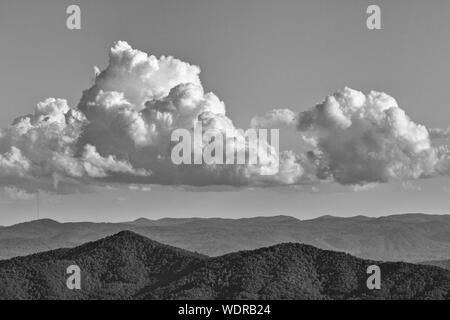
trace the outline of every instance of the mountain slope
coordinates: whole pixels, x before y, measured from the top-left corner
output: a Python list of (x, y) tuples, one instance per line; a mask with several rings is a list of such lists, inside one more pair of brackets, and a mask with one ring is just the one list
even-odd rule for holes
[[(211, 258), (161, 244), (125, 230), (113, 236), (70, 249), (62, 249), (29, 256), (0, 261), (0, 299), (249, 299), (450, 299), (450, 271), (436, 267), (402, 263), (383, 263), (359, 259), (346, 254), (318, 249), (307, 245), (289, 243), (255, 250), (234, 253), (219, 257)], [(374, 263), (381, 267), (382, 290), (369, 291), (366, 287), (366, 268)], [(82, 289), (73, 291), (66, 288), (66, 268), (74, 263), (81, 268)]]
[(420, 264), (436, 266), (445, 269), (450, 270), (450, 260), (444, 260), (442, 261), (429, 261), (423, 262)]
[[(164, 287), (155, 289), (151, 295), (169, 299), (309, 299), (450, 299), (450, 272), (437, 268), (430, 268), (404, 263), (383, 263), (359, 259), (346, 254), (317, 249), (311, 246), (290, 243), (251, 251), (235, 253), (204, 261), (201, 267)], [(367, 289), (367, 267), (374, 264), (381, 268), (382, 278), (381, 290), (372, 291)]]
[(414, 262), (450, 259), (450, 216), (444, 215), (405, 214), (378, 218), (371, 218), (360, 216), (349, 218), (341, 218), (328, 216), (302, 221), (288, 216), (262, 217), (243, 219), (205, 219), (199, 218), (150, 220), (142, 218), (131, 222), (121, 223), (60, 223), (50, 220), (42, 220), (20, 224), (0, 229), (0, 259), (64, 247), (73, 247), (89, 241), (93, 241), (116, 233), (122, 230), (129, 230), (163, 243), (212, 256), (217, 256), (241, 250), (249, 250), (287, 242), (296, 242), (309, 244), (322, 249), (346, 252), (361, 258), (389, 261), (405, 261)]
[[(204, 256), (161, 244), (128, 231), (124, 231), (115, 235), (71, 249), (62, 249), (8, 260), (0, 261), (0, 299), (75, 299), (79, 298), (92, 299), (127, 298), (133, 292), (142, 287), (163, 281), (181, 273), (192, 265), (196, 264), (206, 257)], [(78, 265), (82, 271), (82, 291), (69, 291), (66, 286), (66, 269), (71, 265)]]

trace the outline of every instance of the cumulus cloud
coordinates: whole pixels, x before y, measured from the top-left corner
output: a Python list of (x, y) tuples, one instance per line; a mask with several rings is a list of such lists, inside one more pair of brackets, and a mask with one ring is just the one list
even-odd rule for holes
[(0, 132), (0, 186), (15, 186), (27, 189), (35, 189), (40, 188), (49, 189), (56, 189), (61, 180), (67, 182), (71, 179), (92, 178), (105, 177), (110, 174), (127, 174), (140, 176), (148, 173), (141, 170), (136, 170), (128, 163), (111, 156), (102, 157), (96, 152), (95, 147), (88, 145), (79, 146), (79, 140), (83, 133), (83, 129), (88, 122), (85, 116), (80, 111), (68, 108), (66, 100), (50, 98), (37, 104), (33, 114), (17, 118), (11, 125)]
[(345, 89), (327, 97), (324, 101), (308, 111), (301, 113), (298, 125), (299, 131), (314, 141), (315, 148), (309, 152), (310, 159), (317, 163), (317, 175), (323, 179), (330, 178), (340, 183), (349, 185), (386, 182), (391, 179), (414, 179), (430, 176), (435, 173), (435, 167), (438, 162), (436, 151), (432, 145), (427, 128), (412, 121), (398, 105), (394, 98), (384, 93), (372, 92), (367, 95), (349, 88)]
[[(124, 42), (119, 42), (111, 49), (109, 66), (97, 76), (94, 86), (85, 91), (77, 108), (86, 118), (88, 122), (84, 128), (79, 144), (94, 146), (100, 155), (126, 159), (137, 169), (153, 172), (148, 178), (138, 181), (149, 183), (200, 185), (223, 184), (240, 185), (275, 182), (287, 184), (300, 176), (288, 177), (282, 172), (269, 178), (263, 176), (260, 170), (278, 163), (281, 159), (282, 167), (294, 174), (300, 174), (299, 164), (285, 155), (280, 156), (274, 152), (270, 152), (268, 156), (262, 150), (271, 148), (271, 144), (258, 145), (255, 150), (246, 142), (243, 131), (235, 127), (231, 119), (227, 117), (225, 105), (214, 93), (204, 91), (199, 78), (200, 68), (170, 57), (157, 58), (134, 49)], [(171, 160), (171, 133), (177, 129), (185, 129), (191, 132), (200, 125), (204, 132), (215, 132), (224, 135), (226, 148), (233, 148), (238, 152), (242, 150), (247, 154), (253, 151), (260, 157), (259, 165), (174, 165)], [(212, 141), (205, 135), (202, 141), (193, 144), (192, 152), (196, 153), (196, 148), (204, 148)]]
[(450, 145), (440, 145), (435, 148), (435, 149), (439, 159), (435, 167), (437, 174), (442, 175), (450, 175)]
[[(256, 146), (245, 143), (245, 131), (236, 127), (226, 113), (225, 104), (213, 93), (204, 91), (200, 78), (200, 68), (172, 57), (156, 57), (134, 49), (127, 42), (119, 41), (110, 49), (108, 66), (103, 70), (95, 67), (95, 83), (83, 93), (78, 106), (69, 107), (66, 100), (50, 98), (37, 104), (34, 113), (15, 119), (10, 126), (0, 130), (0, 187), (16, 188), (30, 192), (38, 188), (59, 192), (78, 186), (111, 183), (185, 185), (199, 186), (222, 185), (241, 185), (308, 184), (320, 180), (330, 180), (346, 185), (361, 185), (381, 183), (393, 179), (415, 179), (440, 174), (448, 174), (450, 166), (449, 149), (433, 147), (432, 138), (446, 134), (437, 130), (429, 132), (425, 127), (412, 121), (398, 105), (395, 99), (384, 93), (373, 92), (366, 94), (347, 88), (337, 92), (309, 110), (300, 113), (285, 109), (275, 109), (262, 116), (255, 116), (251, 121), (250, 128), (286, 128), (298, 130), (298, 140), (289, 148), (278, 153), (270, 142), (262, 142)], [(257, 153), (259, 164), (217, 164), (175, 165), (171, 159), (172, 142), (171, 136), (175, 129), (185, 129), (192, 133), (200, 126), (204, 132), (220, 133), (225, 139), (224, 153), (241, 151), (247, 155)], [(213, 141), (205, 134), (200, 140), (192, 143), (192, 153), (200, 152)], [(277, 174), (264, 176), (263, 171), (272, 169), (276, 164)]]
[[(301, 178), (302, 170), (295, 156), (289, 153), (263, 152), (268, 149), (274, 151), (269, 143), (252, 146), (245, 142), (244, 131), (235, 127), (231, 119), (226, 116), (225, 104), (213, 93), (204, 92), (199, 76), (200, 68), (171, 57), (156, 57), (134, 49), (125, 42), (120, 41), (110, 50), (109, 64), (105, 70), (95, 69), (96, 76), (94, 85), (83, 92), (80, 102), (75, 108), (70, 108), (65, 100), (50, 98), (38, 104), (33, 113), (16, 119), (11, 125), (0, 132), (0, 174), (3, 185), (32, 186), (42, 187), (45, 179), (45, 188), (56, 189), (63, 183), (85, 184), (101, 179), (114, 182), (203, 185), (220, 184), (240, 185), (294, 182)], [(227, 147), (249, 154), (254, 151), (260, 157), (258, 165), (174, 165), (171, 160), (171, 135), (174, 130), (182, 128), (191, 131), (200, 126), (203, 130), (221, 133), (225, 138)], [(270, 177), (264, 176), (261, 171), (281, 162), (279, 174)], [(211, 141), (205, 136), (201, 142), (193, 145), (193, 150), (207, 146)]]

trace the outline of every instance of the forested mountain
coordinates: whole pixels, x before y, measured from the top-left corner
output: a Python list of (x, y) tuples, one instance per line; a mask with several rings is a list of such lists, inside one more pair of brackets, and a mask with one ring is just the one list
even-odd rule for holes
[(445, 269), (450, 270), (450, 260), (445, 260), (441, 261), (430, 261), (422, 262), (422, 264), (427, 265), (431, 265), (440, 267)]
[(346, 252), (361, 258), (389, 261), (402, 261), (415, 262), (450, 259), (450, 215), (405, 214), (376, 218), (360, 216), (349, 218), (326, 216), (311, 220), (301, 220), (286, 216), (262, 217), (243, 219), (209, 219), (195, 218), (150, 220), (143, 218), (131, 222), (119, 223), (60, 223), (48, 219), (19, 224), (0, 229), (0, 259), (4, 259), (58, 248), (78, 246), (86, 242), (100, 239), (126, 229), (155, 240), (162, 243), (205, 254), (209, 256), (217, 256), (241, 250), (249, 250), (289, 242), (309, 244), (322, 249)]
[[(0, 261), (0, 298), (5, 299), (104, 299), (115, 298), (120, 299), (132, 297), (138, 290), (146, 285), (152, 285), (181, 274), (186, 270), (191, 268), (207, 257), (180, 249), (161, 244), (131, 232), (124, 231), (115, 235), (71, 249), (60, 249), (23, 257)], [(69, 276), (65, 272), (70, 265), (76, 265), (81, 268), (82, 276), (82, 290), (68, 290), (66, 280)]]
[[(62, 249), (0, 261), (0, 299), (249, 299), (450, 299), (450, 272), (439, 267), (418, 265), (406, 263), (387, 263), (364, 260), (342, 253), (323, 250), (308, 245), (288, 243), (250, 251), (244, 251), (212, 258), (155, 242), (129, 231), (124, 231), (115, 235), (71, 249)], [(81, 290), (69, 290), (66, 285), (66, 268), (72, 264), (81, 268)], [(367, 266), (377, 264), (381, 270), (381, 290), (367, 290)]]

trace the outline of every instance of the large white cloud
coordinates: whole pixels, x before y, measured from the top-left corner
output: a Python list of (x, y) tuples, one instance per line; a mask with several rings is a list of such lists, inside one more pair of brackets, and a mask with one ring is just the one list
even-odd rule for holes
[[(251, 165), (174, 165), (171, 160), (171, 134), (176, 129), (184, 128), (191, 131), (201, 125), (204, 131), (219, 132), (225, 136), (227, 149), (233, 147), (248, 154), (253, 146), (246, 144), (243, 134), (226, 115), (224, 103), (213, 93), (205, 93), (199, 78), (199, 68), (171, 57), (157, 58), (132, 48), (125, 42), (119, 41), (110, 51), (109, 64), (105, 70), (97, 72), (95, 84), (83, 93), (79, 106), (70, 109), (65, 100), (51, 98), (38, 104), (33, 114), (16, 119), (11, 126), (0, 132), (0, 174), (9, 179), (2, 179), (2, 185), (30, 186), (39, 184), (38, 180), (46, 181), (45, 186), (55, 188), (68, 180), (75, 183), (88, 183), (100, 179), (119, 182), (203, 185), (220, 184), (243, 185), (251, 184), (290, 183), (300, 178), (302, 171), (294, 156), (288, 153), (261, 152), (265, 149), (274, 150), (269, 144), (259, 144), (254, 151), (260, 156), (260, 163)], [(262, 170), (276, 165), (281, 160), (280, 172), (269, 177), (262, 174)], [(211, 142), (204, 136), (203, 146)], [(202, 148), (199, 143), (194, 148)]]
[(298, 126), (301, 133), (309, 137), (315, 142), (316, 148), (310, 152), (310, 158), (317, 163), (319, 177), (326, 178), (330, 177), (342, 184), (362, 184), (378, 182), (385, 182), (391, 179), (414, 179), (434, 175), (438, 158), (435, 150), (431, 143), (427, 127), (413, 122), (398, 105), (394, 98), (384, 93), (372, 92), (367, 95), (349, 88), (345, 89), (327, 97), (324, 101), (308, 111), (301, 113)]
[[(244, 132), (235, 126), (226, 113), (225, 104), (213, 93), (204, 92), (199, 76), (200, 68), (171, 57), (156, 57), (134, 49), (120, 40), (110, 51), (109, 64), (104, 71), (97, 70), (94, 85), (83, 92), (78, 106), (70, 108), (65, 100), (51, 98), (39, 103), (32, 114), (18, 118), (9, 126), (0, 131), (0, 187), (29, 191), (37, 188), (65, 193), (77, 186), (96, 184), (99, 180), (113, 182), (179, 185), (262, 185), (311, 183), (318, 179), (333, 180), (343, 184), (358, 185), (383, 182), (393, 179), (415, 179), (449, 172), (449, 153), (445, 146), (433, 146), (427, 129), (409, 119), (394, 99), (386, 94), (374, 92), (367, 95), (348, 88), (329, 96), (321, 103), (305, 112), (300, 113), (285, 109), (277, 109), (252, 119), (250, 128), (263, 128), (298, 129), (298, 138), (291, 147), (277, 154), (269, 142), (254, 146), (245, 143)], [(218, 132), (225, 136), (225, 153), (232, 148), (250, 155), (253, 151), (261, 158), (258, 164), (225, 165), (219, 164), (175, 165), (171, 159), (171, 135), (175, 129), (185, 129), (191, 132), (201, 125), (204, 131)], [(210, 142), (210, 137), (206, 137), (192, 145), (193, 154)], [(278, 173), (269, 176), (262, 173), (277, 166)]]
[(112, 156), (103, 157), (98, 154), (93, 146), (87, 145), (79, 146), (79, 141), (88, 122), (84, 115), (79, 111), (68, 108), (66, 100), (49, 98), (37, 105), (33, 114), (17, 118), (11, 125), (0, 132), (0, 186), (15, 186), (27, 189), (46, 188), (56, 188), (60, 180), (103, 177), (116, 174), (127, 174), (140, 176), (150, 174), (142, 170), (135, 169), (127, 161), (119, 160)]
[[(268, 177), (262, 174), (263, 168), (272, 166), (286, 159), (281, 167), (296, 173), (302, 171), (295, 169), (300, 165), (284, 155), (280, 157), (275, 151), (266, 158), (262, 150), (270, 145), (259, 145), (255, 151), (260, 157), (260, 163), (256, 165), (189, 165), (175, 166), (171, 160), (171, 135), (174, 130), (182, 128), (192, 131), (196, 127), (201, 125), (204, 131), (217, 132), (225, 136), (227, 146), (249, 153), (251, 146), (242, 142), (243, 134), (226, 115), (225, 104), (213, 93), (205, 93), (199, 79), (199, 68), (170, 57), (155, 58), (132, 48), (125, 42), (119, 42), (111, 49), (109, 65), (97, 78), (94, 86), (85, 91), (78, 107), (86, 117), (88, 122), (79, 143), (93, 145), (102, 156), (112, 155), (120, 159), (126, 159), (137, 169), (151, 171), (153, 175), (138, 181), (150, 183), (203, 185), (222, 184), (242, 185), (243, 184), (288, 183), (296, 178), (291, 177), (284, 179), (284, 172)], [(203, 142), (203, 147), (210, 142), (205, 135)], [(201, 148), (201, 144), (194, 144), (193, 148)], [(286, 168), (291, 163), (293, 168)]]

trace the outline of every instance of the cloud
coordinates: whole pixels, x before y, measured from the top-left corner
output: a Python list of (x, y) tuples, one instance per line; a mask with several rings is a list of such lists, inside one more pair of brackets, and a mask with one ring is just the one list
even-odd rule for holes
[(128, 186), (128, 189), (134, 191), (148, 192), (152, 191), (152, 190), (151, 186), (147, 185), (138, 185), (132, 184)]
[[(260, 157), (260, 163), (256, 165), (174, 165), (171, 160), (171, 134), (176, 129), (185, 129), (191, 132), (201, 125), (204, 131), (220, 133), (226, 138), (226, 146), (247, 154), (251, 152), (251, 146), (240, 141), (245, 141), (243, 131), (235, 127), (231, 119), (227, 117), (225, 105), (214, 93), (204, 91), (199, 78), (200, 68), (170, 57), (157, 58), (133, 49), (126, 42), (119, 42), (111, 49), (109, 66), (97, 76), (95, 84), (84, 92), (77, 109), (81, 111), (88, 121), (78, 144), (94, 146), (101, 157), (112, 156), (118, 159), (125, 159), (137, 170), (144, 170), (153, 173), (147, 178), (134, 181), (144, 183), (203, 185), (223, 184), (238, 185), (280, 183), (290, 183), (300, 178), (301, 170), (294, 157), (285, 154), (279, 155), (272, 152), (267, 156), (261, 151), (272, 147), (268, 144), (259, 145), (255, 151)], [(277, 163), (281, 160), (283, 171), (271, 177), (263, 176), (261, 170)], [(203, 146), (209, 145), (210, 141), (204, 136)], [(202, 146), (194, 143), (192, 153)], [(287, 177), (287, 171), (292, 173)]]
[(113, 156), (109, 155), (104, 157), (98, 154), (93, 146), (87, 145), (79, 146), (79, 140), (88, 121), (80, 111), (68, 108), (66, 100), (50, 98), (37, 104), (33, 114), (17, 118), (11, 125), (0, 132), (0, 186), (13, 186), (32, 191), (36, 189), (57, 189), (61, 181), (65, 184), (78, 184), (83, 179), (106, 177), (115, 174), (126, 174), (134, 176), (141, 176), (147, 173), (139, 169), (134, 169), (126, 160), (118, 160)]
[[(204, 130), (221, 133), (225, 136), (227, 148), (231, 147), (249, 154), (254, 147), (245, 143), (244, 132), (235, 126), (226, 115), (225, 104), (213, 93), (204, 92), (199, 76), (200, 68), (174, 58), (163, 56), (159, 58), (131, 48), (126, 42), (120, 41), (110, 50), (109, 64), (105, 70), (95, 69), (96, 76), (94, 85), (83, 92), (79, 103), (74, 109), (68, 106), (66, 100), (51, 98), (39, 103), (32, 114), (17, 118), (11, 125), (0, 132), (0, 175), (5, 177), (0, 184), (22, 187), (50, 189), (58, 192), (61, 186), (81, 186), (103, 180), (110, 182), (119, 182), (148, 184), (155, 183), (173, 185), (240, 185), (292, 183), (300, 179), (303, 171), (295, 155), (286, 152), (279, 155), (275, 152), (263, 153), (265, 149), (274, 150), (269, 143), (261, 143), (254, 151), (261, 157), (258, 165), (174, 165), (171, 160), (171, 135), (174, 130), (182, 128), (192, 131), (201, 124)], [(262, 169), (269, 168), (279, 162), (282, 169), (279, 174), (268, 177), (261, 174)], [(211, 142), (204, 136), (203, 146)], [(202, 146), (194, 145), (193, 152)]]
[(23, 200), (29, 200), (35, 197), (35, 195), (31, 194), (26, 191), (25, 190), (14, 187), (5, 187), (3, 190), (4, 193), (7, 199), (16, 201)]
[(323, 179), (330, 178), (342, 184), (350, 185), (387, 182), (391, 179), (414, 179), (431, 176), (435, 173), (435, 167), (438, 162), (438, 156), (432, 144), (426, 127), (412, 121), (398, 105), (394, 98), (384, 93), (372, 92), (367, 95), (348, 87), (328, 97), (321, 103), (300, 115), (298, 126), (300, 132), (311, 139), (315, 145), (315, 149), (310, 151), (309, 156), (317, 165), (317, 175)]
[(438, 161), (436, 164), (435, 169), (438, 175), (450, 175), (450, 145), (440, 145), (436, 147), (435, 148), (436, 152), (438, 156)]
[(429, 129), (431, 139), (449, 139), (450, 137), (450, 127), (444, 129), (440, 128), (435, 128)]
[(11, 177), (21, 177), (25, 176), (31, 165), (29, 161), (22, 154), (20, 150), (15, 147), (11, 147), (10, 151), (0, 156), (0, 177), (5, 180)]
[(357, 185), (352, 186), (352, 190), (355, 192), (363, 192), (372, 190), (377, 188), (380, 185), (377, 183), (370, 183), (362, 185), (355, 184)]
[(414, 182), (408, 181), (403, 181), (402, 184), (402, 188), (406, 189), (404, 190), (414, 191), (418, 192), (422, 190), (422, 189), (419, 185), (412, 183)]
[[(16, 188), (30, 192), (39, 189), (63, 193), (74, 192), (91, 185), (106, 185), (110, 183), (206, 186), (219, 185), (243, 186), (312, 184), (321, 180), (337, 182), (346, 185), (361, 185), (381, 183), (394, 179), (416, 179), (450, 172), (450, 151), (443, 146), (433, 146), (431, 138), (444, 134), (435, 129), (429, 133), (426, 127), (412, 121), (398, 105), (395, 99), (384, 93), (373, 92), (366, 94), (347, 88), (337, 92), (309, 110), (300, 113), (285, 109), (275, 109), (262, 116), (253, 117), (249, 127), (297, 130), (298, 140), (278, 154), (268, 140), (254, 147), (245, 142), (244, 130), (236, 127), (226, 113), (226, 106), (213, 92), (205, 92), (199, 77), (201, 71), (198, 67), (174, 58), (163, 56), (159, 58), (134, 49), (125, 42), (119, 41), (110, 49), (108, 66), (103, 70), (95, 68), (95, 83), (83, 92), (78, 106), (70, 107), (64, 99), (49, 98), (37, 104), (33, 113), (15, 119), (10, 126), (0, 130), (0, 187)], [(259, 164), (227, 165), (216, 164), (176, 165), (171, 161), (171, 135), (175, 129), (185, 129), (191, 132), (200, 126), (206, 131), (223, 134), (225, 141), (225, 153), (232, 148), (247, 155), (254, 151), (260, 158)], [(202, 143), (192, 143), (192, 153), (199, 151), (211, 142), (210, 137), (203, 137)], [(261, 174), (277, 164), (278, 173), (273, 175)]]
[(289, 109), (275, 109), (262, 116), (263, 117), (257, 116), (253, 117), (251, 121), (251, 128), (270, 128), (291, 127), (295, 127), (298, 121), (298, 114)]

